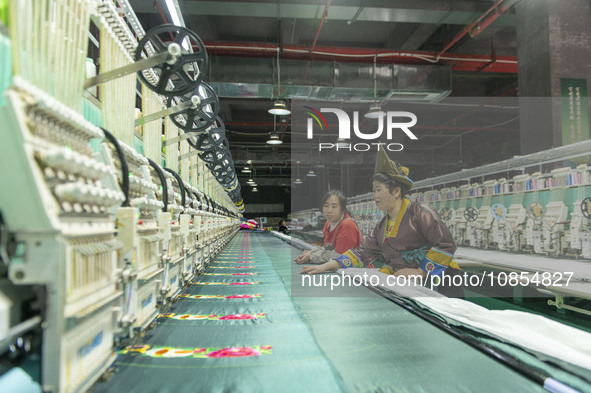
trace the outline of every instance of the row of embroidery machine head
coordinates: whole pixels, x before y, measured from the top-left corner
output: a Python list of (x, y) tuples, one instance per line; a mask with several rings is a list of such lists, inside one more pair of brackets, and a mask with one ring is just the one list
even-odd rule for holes
[[(555, 256), (565, 256), (591, 259), (591, 191), (590, 168), (586, 163), (575, 167), (558, 168), (546, 173), (520, 174), (509, 180), (504, 178), (472, 184), (413, 192), (407, 197), (412, 201), (429, 204), (435, 208), (449, 228), (458, 246), (465, 246), (514, 252), (524, 252)], [(349, 209), (364, 235), (369, 233), (385, 214), (377, 209), (370, 194), (350, 197)]]

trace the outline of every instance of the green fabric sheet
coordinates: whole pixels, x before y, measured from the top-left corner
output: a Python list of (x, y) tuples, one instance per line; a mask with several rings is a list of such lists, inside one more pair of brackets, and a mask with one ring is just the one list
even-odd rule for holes
[[(269, 234), (240, 232), (216, 258), (205, 273), (258, 273), (244, 276), (202, 275), (195, 280), (201, 283), (259, 282), (254, 285), (190, 285), (184, 295), (262, 295), (253, 299), (200, 299), (181, 297), (169, 313), (211, 316), (217, 316), (204, 320), (180, 320), (172, 318), (159, 318), (155, 328), (147, 333), (143, 341), (146, 345), (188, 348), (257, 347), (271, 347), (271, 353), (241, 358), (158, 358), (121, 353), (116, 362), (118, 370), (107, 382), (94, 386), (97, 392), (378, 392), (544, 392), (543, 388), (464, 343), (363, 287), (341, 287), (334, 291), (324, 288), (314, 288), (313, 296), (291, 297), (291, 288), (298, 281), (300, 266), (292, 262), (298, 251)], [(253, 320), (219, 320), (214, 318), (234, 314), (265, 315)], [(252, 251), (252, 259), (237, 254), (242, 250)], [(253, 269), (225, 269), (232, 266), (249, 266)]]
[[(116, 364), (118, 371), (106, 382), (95, 386), (96, 392), (270, 392), (290, 391), (307, 392), (340, 392), (345, 390), (341, 379), (316, 342), (313, 333), (292, 300), (282, 281), (274, 270), (270, 260), (252, 233), (239, 233), (218, 256), (205, 273), (259, 273), (255, 276), (198, 276), (196, 282), (260, 282), (255, 285), (190, 285), (184, 295), (249, 295), (260, 294), (261, 297), (246, 299), (207, 299), (181, 298), (171, 307), (170, 313), (200, 315), (266, 314), (264, 318), (253, 320), (178, 320), (167, 318), (157, 318), (157, 326), (146, 334), (142, 343), (154, 346), (169, 346), (187, 348), (215, 348), (271, 346), (273, 353), (259, 356), (231, 358), (159, 358), (129, 354), (119, 355)], [(243, 258), (236, 253), (241, 250), (252, 251), (251, 263), (234, 263)], [(218, 269), (234, 265), (239, 266), (257, 266), (252, 269)]]

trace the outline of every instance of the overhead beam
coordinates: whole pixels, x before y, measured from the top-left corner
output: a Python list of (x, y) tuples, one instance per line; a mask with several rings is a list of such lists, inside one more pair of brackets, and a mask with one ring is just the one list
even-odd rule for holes
[(401, 50), (408, 51), (416, 51), (436, 32), (440, 25), (436, 24), (423, 23), (416, 29), (414, 31), (412, 35), (400, 48)]
[[(482, 14), (478, 8), (478, 2), (453, 0), (454, 2), (425, 0), (403, 0), (393, 1), (384, 1), (372, 2), (371, 6), (366, 6), (358, 13), (359, 5), (332, 5), (325, 20), (348, 21), (357, 15), (355, 21), (366, 21), (378, 23), (400, 22), (405, 23), (423, 23), (440, 24), (443, 19), (445, 24), (455, 24), (464, 25), (474, 20)], [(321, 19), (324, 11), (326, 0), (322, 0), (319, 4), (303, 4), (299, 1), (275, 3), (262, 2), (214, 1), (194, 1), (186, 2), (185, 8), (190, 15), (200, 15), (230, 17), (241, 17), (250, 19), (254, 16), (265, 18), (289, 18), (317, 20)], [(144, 0), (131, 0), (135, 13), (154, 13), (153, 2)], [(496, 23), (505, 26), (515, 26), (516, 19), (514, 15), (504, 15)]]

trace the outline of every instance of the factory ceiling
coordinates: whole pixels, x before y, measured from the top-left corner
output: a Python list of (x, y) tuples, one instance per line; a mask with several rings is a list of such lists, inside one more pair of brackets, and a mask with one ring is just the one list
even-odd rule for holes
[[(195, 31), (204, 42), (210, 56), (207, 82), (213, 85), (220, 97), (220, 115), (224, 121), (240, 181), (244, 185), (250, 174), (240, 173), (249, 160), (256, 169), (256, 176), (265, 184), (284, 188), (290, 184), (295, 161), (291, 159), (292, 120), (289, 116), (275, 117), (267, 112), (278, 96), (313, 102), (318, 96), (317, 86), (331, 86), (333, 97), (340, 87), (357, 93), (358, 102), (373, 91), (373, 66), (379, 73), (378, 88), (387, 92), (385, 102), (411, 92), (401, 90), (396, 79), (387, 79), (400, 67), (444, 67), (449, 73), (448, 88), (439, 86), (437, 101), (441, 104), (454, 97), (481, 97), (484, 104), (493, 104), (502, 98), (517, 97), (517, 53), (515, 0), (333, 0), (310, 0), (204, 1), (178, 0), (186, 26)], [(519, 155), (519, 112), (511, 111), (483, 120), (483, 114), (470, 105), (449, 110), (449, 105), (429, 105), (430, 116), (417, 125), (423, 129), (420, 148), (408, 151), (404, 159), (411, 168), (416, 180)], [(164, 1), (130, 0), (145, 30), (171, 20)], [(265, 144), (274, 129), (285, 143), (275, 147)], [(277, 55), (280, 60), (281, 89), (277, 85)], [(483, 137), (488, 143), (483, 150)]]

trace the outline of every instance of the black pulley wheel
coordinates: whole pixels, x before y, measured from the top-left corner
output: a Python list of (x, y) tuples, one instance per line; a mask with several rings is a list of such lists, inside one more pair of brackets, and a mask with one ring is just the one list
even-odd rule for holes
[(219, 100), (213, 89), (205, 83), (201, 83), (193, 90), (183, 95), (177, 96), (175, 101), (172, 96), (168, 98), (167, 102), (168, 108), (189, 101), (196, 95), (199, 99), (199, 104), (194, 107), (170, 116), (172, 122), (181, 129), (186, 132), (196, 132), (203, 131), (213, 124), (218, 116), (219, 108)]
[(214, 151), (211, 151), (207, 152), (200, 153), (199, 156), (204, 162), (212, 164), (223, 162), (225, 161), (226, 159), (229, 163), (231, 158), (229, 154), (225, 154), (220, 152)]
[(439, 213), (441, 217), (444, 221), (448, 221), (450, 220), (452, 215), (452, 211), (448, 208), (442, 208)]
[(476, 221), (476, 220), (478, 217), (479, 213), (477, 209), (473, 207), (468, 207), (464, 212), (464, 216), (467, 221), (470, 222)]
[[(208, 64), (208, 57), (204, 44), (197, 34), (186, 28), (170, 24), (164, 24), (156, 27), (147, 32), (139, 43), (134, 56), (135, 61), (140, 60), (143, 56), (150, 57), (148, 50), (150, 43), (156, 53), (166, 52), (171, 44), (175, 43), (180, 46), (181, 54), (175, 61), (166, 62), (138, 72), (139, 79), (149, 88), (159, 94), (167, 96), (180, 96), (197, 88), (206, 73)], [(170, 86), (169, 81), (175, 86)], [(192, 48), (192, 52), (186, 48)]]

